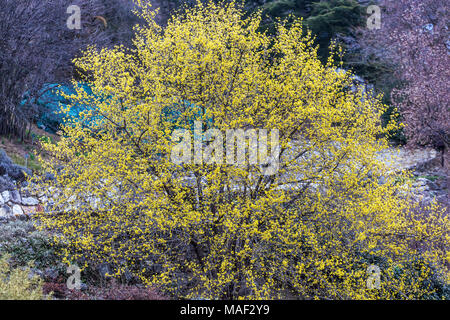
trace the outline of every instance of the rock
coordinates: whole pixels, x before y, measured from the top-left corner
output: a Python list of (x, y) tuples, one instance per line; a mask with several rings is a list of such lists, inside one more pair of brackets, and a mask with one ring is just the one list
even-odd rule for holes
[(11, 211), (10, 207), (9, 207), (5, 205), (1, 206), (0, 207), (0, 218), (6, 219), (10, 217), (11, 215)]
[(39, 201), (36, 199), (32, 197), (28, 197), (26, 198), (22, 198), (22, 204), (26, 206), (35, 206), (39, 204)]
[(10, 180), (13, 180), (21, 182), (25, 181), (26, 175), (31, 175), (31, 170), (13, 163), (6, 153), (3, 149), (0, 149), (0, 175), (3, 176), (9, 177)]
[(1, 192), (3, 193), (1, 194), (4, 201), (4, 203), (6, 203), (10, 201), (11, 199), (9, 191), (3, 191), (5, 192)]
[(417, 178), (416, 183), (418, 183), (420, 185), (427, 185), (429, 181), (428, 179), (424, 178)]
[(416, 188), (420, 188), (424, 187), (428, 185), (429, 180), (428, 180), (424, 178), (418, 178), (413, 182), (412, 186)]
[(23, 206), (22, 209), (23, 210), (25, 215), (30, 216), (34, 215), (35, 214), (39, 211), (39, 206)]
[(437, 183), (430, 181), (429, 180), (428, 185), (430, 189), (431, 190), (435, 191), (437, 190), (441, 190), (440, 186)]
[(1, 194), (0, 195), (0, 206), (4, 205), (5, 203), (5, 202)]
[(436, 181), (435, 180), (436, 187), (437, 185), (438, 190), (443, 190), (448, 188), (448, 184), (446, 180), (447, 179), (440, 179)]
[(429, 189), (428, 185), (423, 185), (419, 186), (415, 186), (414, 190), (416, 194), (417, 193), (421, 194), (423, 193), (429, 190)]
[(16, 204), (12, 208), (12, 212), (13, 216), (19, 217), (25, 214), (24, 213), (24, 212), (21, 206)]
[(11, 201), (16, 204), (21, 204), (22, 201), (20, 193), (16, 190), (14, 190), (10, 192)]

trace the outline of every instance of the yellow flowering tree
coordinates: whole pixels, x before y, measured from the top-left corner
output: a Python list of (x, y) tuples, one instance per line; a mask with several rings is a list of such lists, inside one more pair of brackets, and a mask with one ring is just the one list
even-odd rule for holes
[[(46, 169), (57, 177), (48, 183), (60, 193), (50, 211), (41, 215), (41, 227), (56, 231), (57, 240), (66, 243), (65, 259), (90, 264), (109, 263), (112, 278), (128, 271), (140, 277), (143, 282), (163, 288), (178, 297), (229, 298), (418, 298), (433, 293), (433, 287), (425, 283), (434, 269), (445, 263), (445, 244), (448, 239), (448, 222), (438, 208), (430, 207), (425, 219), (419, 219), (410, 208), (407, 191), (377, 158), (377, 153), (387, 147), (385, 135), (393, 126), (382, 128), (378, 119), (385, 109), (378, 98), (353, 85), (350, 72), (338, 72), (332, 57), (325, 65), (320, 62), (310, 34), (303, 29), (299, 19), (288, 28), (280, 21), (275, 37), (259, 32), (261, 17), (257, 14), (247, 17), (234, 2), (199, 4), (173, 17), (164, 29), (156, 24), (150, 6), (139, 1), (146, 24), (135, 28), (134, 48), (89, 49), (75, 63), (93, 92), (88, 94), (84, 86), (77, 86), (77, 94), (69, 97), (75, 103), (88, 106), (78, 120), (67, 120), (62, 129), (64, 134), (56, 144), (43, 144), (52, 159), (46, 161)], [(230, 132), (241, 132), (250, 139), (240, 141), (241, 162), (234, 161), (235, 140), (223, 137)]]

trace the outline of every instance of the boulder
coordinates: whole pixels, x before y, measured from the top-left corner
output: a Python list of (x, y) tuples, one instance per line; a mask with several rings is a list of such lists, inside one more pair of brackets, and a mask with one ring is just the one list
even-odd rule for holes
[(12, 208), (12, 212), (13, 216), (18, 217), (22, 216), (23, 214), (24, 216), (24, 212), (21, 206), (16, 204)]
[(0, 218), (3, 219), (8, 219), (11, 215), (11, 208), (5, 205), (1, 206), (0, 207)]
[(9, 191), (3, 191), (2, 194), (1, 194), (4, 201), (6, 203), (10, 201), (11, 201), (11, 199)]
[(12, 191), (10, 191), (10, 197), (12, 202), (16, 204), (21, 204), (22, 200), (21, 196), (19, 192), (20, 191), (14, 190)]
[(30, 197), (25, 197), (27, 198), (22, 198), (22, 204), (25, 206), (35, 206), (39, 204), (39, 202), (36, 198)]

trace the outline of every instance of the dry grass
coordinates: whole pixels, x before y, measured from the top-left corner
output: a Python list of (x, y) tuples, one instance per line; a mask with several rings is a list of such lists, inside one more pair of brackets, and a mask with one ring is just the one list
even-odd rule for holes
[(16, 138), (12, 138), (3, 136), (0, 136), (0, 149), (4, 150), (14, 163), (19, 164), (17, 165), (25, 166), (33, 171), (37, 171), (41, 170), (41, 166), (39, 162), (36, 158), (36, 154), (43, 155), (40, 145), (40, 141), (43, 139), (51, 141), (58, 141), (59, 136), (51, 134), (40, 129), (33, 125), (28, 139), (22, 141)]

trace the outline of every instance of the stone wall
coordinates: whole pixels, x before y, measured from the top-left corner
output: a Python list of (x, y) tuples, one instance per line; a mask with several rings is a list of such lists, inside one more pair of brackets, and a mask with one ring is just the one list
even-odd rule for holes
[(27, 219), (31, 215), (42, 209), (41, 202), (37, 198), (23, 194), (17, 190), (10, 191), (6, 190), (8, 191), (3, 191), (0, 195), (0, 222), (4, 222), (13, 219)]
[[(391, 167), (391, 171), (395, 171), (407, 169), (412, 171), (413, 175), (412, 191), (418, 201), (427, 203), (434, 199), (438, 200), (442, 204), (449, 206), (448, 181), (448, 173), (444, 168), (440, 166), (441, 161), (439, 156), (435, 151), (423, 149), (413, 151), (409, 151), (405, 149), (390, 149), (379, 155), (379, 159)], [(8, 180), (9, 190), (0, 191), (0, 223), (16, 219), (28, 219), (35, 213), (48, 209), (48, 205), (58, 196), (58, 190), (47, 190), (44, 192), (40, 192), (38, 187), (31, 183), (17, 183), (5, 174), (4, 179)], [(87, 202), (92, 203), (96, 206), (101, 203), (101, 199), (87, 197)], [(75, 207), (73, 204), (67, 204), (63, 210), (70, 210)], [(0, 187), (6, 188), (0, 181)], [(12, 184), (15, 188), (10, 188)]]

